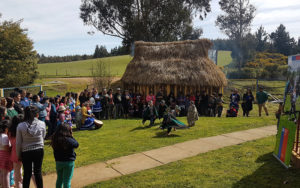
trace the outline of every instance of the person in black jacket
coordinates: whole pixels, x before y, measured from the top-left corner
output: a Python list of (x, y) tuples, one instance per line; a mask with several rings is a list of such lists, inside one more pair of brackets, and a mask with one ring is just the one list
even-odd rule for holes
[(243, 116), (247, 116), (248, 117), (251, 110), (253, 109), (253, 105), (254, 97), (252, 93), (251, 89), (248, 89), (246, 93), (243, 96), (243, 101), (242, 106), (243, 112)]
[(21, 94), (17, 92), (13, 92), (11, 95), (14, 100), (14, 108), (18, 113), (19, 114), (23, 114), (24, 112), (23, 106), (22, 106), (20, 102), (21, 100)]
[(122, 97), (121, 91), (120, 88), (117, 88), (117, 91), (113, 97), (113, 101), (115, 105), (115, 110), (114, 119), (121, 118), (123, 115)]
[(56, 187), (60, 187), (69, 188), (71, 187), (71, 180), (73, 175), (74, 167), (74, 162), (76, 158), (76, 154), (73, 149), (80, 147), (77, 141), (73, 138), (72, 133), (72, 128), (66, 122), (58, 127), (53, 136), (52, 135), (51, 145), (54, 151), (54, 156), (56, 163), (57, 179), (56, 183)]

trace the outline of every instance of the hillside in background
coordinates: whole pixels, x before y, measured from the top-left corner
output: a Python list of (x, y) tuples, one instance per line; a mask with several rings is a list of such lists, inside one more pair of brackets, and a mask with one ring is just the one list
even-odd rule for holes
[[(118, 56), (102, 58), (79, 61), (68, 62), (54, 63), (38, 64), (38, 69), (40, 77), (49, 77), (47, 78), (56, 77), (89, 77), (92, 73), (92, 69), (95, 69), (97, 62), (102, 61), (109, 65), (110, 65), (111, 73), (114, 76), (121, 77), (125, 71), (127, 64), (131, 61), (132, 57), (128, 55)], [(225, 66), (231, 63), (232, 59), (230, 55), (232, 53), (229, 51), (218, 51), (218, 66)]]
[(220, 67), (228, 65), (232, 62), (231, 51), (218, 51), (218, 56), (217, 65)]
[(104, 62), (108, 65), (110, 65), (111, 74), (114, 76), (122, 76), (126, 68), (127, 64), (131, 61), (132, 57), (128, 55), (123, 55), (125, 56), (118, 56), (103, 58), (93, 59), (80, 61), (68, 62), (56, 63), (38, 64), (38, 67), (39, 75), (43, 77), (86, 77), (91, 76), (92, 72), (93, 71), (91, 70), (96, 68), (97, 62), (103, 61)]

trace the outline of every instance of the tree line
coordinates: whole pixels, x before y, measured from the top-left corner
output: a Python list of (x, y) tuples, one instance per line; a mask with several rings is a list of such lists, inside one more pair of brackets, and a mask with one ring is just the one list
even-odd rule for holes
[(94, 53), (91, 55), (85, 55), (87, 54), (81, 55), (77, 55), (57, 56), (46, 56), (43, 54), (37, 54), (38, 62), (38, 64), (48, 63), (67, 62), (78, 61), (82, 60), (86, 60), (90, 59), (107, 57), (114, 56), (125, 55), (129, 54), (129, 52), (126, 47), (120, 46), (118, 46), (114, 48), (113, 47), (109, 53), (107, 49), (105, 46), (101, 45), (102, 46), (96, 45)]

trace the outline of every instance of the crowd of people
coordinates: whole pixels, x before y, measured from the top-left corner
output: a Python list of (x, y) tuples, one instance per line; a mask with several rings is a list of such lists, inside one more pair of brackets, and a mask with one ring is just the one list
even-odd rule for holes
[[(163, 119), (161, 129), (167, 129), (167, 134), (170, 134), (172, 128), (188, 128), (184, 124), (175, 118), (179, 116), (187, 116), (188, 127), (194, 126), (199, 116), (222, 116), (224, 102), (221, 94), (214, 93), (209, 95), (205, 92), (186, 95), (179, 91), (177, 98), (172, 91), (167, 97), (162, 89), (154, 95), (151, 90), (147, 96), (139, 93), (134, 93), (130, 90), (126, 90), (122, 92), (119, 87), (114, 94), (112, 89), (108, 90), (104, 89), (100, 92), (96, 89), (89, 90), (87, 89), (80, 93), (80, 94), (69, 92), (64, 96), (48, 97), (41, 91), (37, 95), (33, 95), (25, 91), (16, 88), (7, 98), (1, 98), (0, 109), (0, 182), (3, 188), (9, 187), (13, 185), (18, 188), (22, 187), (29, 188), (30, 180), (33, 176), (35, 184), (38, 188), (43, 187), (42, 174), (42, 164), (44, 152), (44, 139), (51, 139), (51, 144), (56, 162), (57, 175), (57, 187), (70, 187), (76, 156), (74, 149), (79, 146), (78, 142), (72, 137), (72, 129), (73, 125), (79, 130), (92, 130), (100, 128), (103, 124), (100, 120), (109, 119), (127, 118), (132, 117), (142, 118), (143, 125), (149, 119), (151, 127), (157, 119)], [(229, 108), (226, 112), (226, 117), (236, 117), (241, 104), (244, 116), (248, 116), (253, 107), (254, 97), (250, 89), (241, 98), (237, 90), (234, 90), (230, 96), (230, 101)], [(260, 88), (256, 95), (256, 100), (258, 104), (260, 117), (262, 108), (268, 113), (265, 103), (269, 95)], [(24, 170), (22, 178), (22, 165)]]

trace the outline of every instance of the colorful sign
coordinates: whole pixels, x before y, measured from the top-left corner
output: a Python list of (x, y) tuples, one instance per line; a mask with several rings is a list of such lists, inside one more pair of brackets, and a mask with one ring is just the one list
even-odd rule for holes
[(287, 169), (289, 167), (293, 148), (294, 147), (295, 135), (297, 126), (296, 122), (299, 118), (300, 100), (300, 55), (295, 55), (293, 56), (289, 56), (288, 59), (289, 71), (290, 75), (285, 88), (284, 97), (284, 115), (281, 115), (278, 121), (278, 130), (276, 138), (276, 143), (274, 155)]
[(294, 144), (296, 130), (297, 126), (293, 120), (292, 122), (289, 116), (290, 115), (284, 115), (280, 117), (280, 118), (277, 136), (276, 139), (276, 143), (274, 155), (284, 166), (288, 168), (290, 164), (291, 157)]

